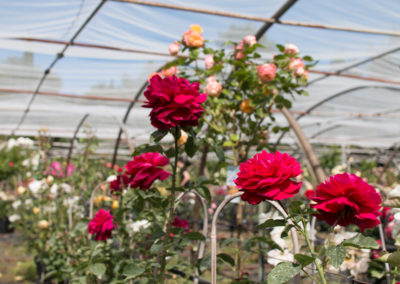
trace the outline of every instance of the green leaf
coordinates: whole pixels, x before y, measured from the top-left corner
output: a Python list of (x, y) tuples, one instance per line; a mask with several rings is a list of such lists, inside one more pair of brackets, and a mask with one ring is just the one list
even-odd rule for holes
[(310, 56), (304, 56), (303, 59), (305, 61), (312, 62), (313, 60), (314, 59)]
[(130, 279), (136, 278), (145, 272), (145, 267), (136, 263), (130, 263), (124, 268), (123, 273), (123, 275), (127, 276)]
[(160, 242), (157, 242), (153, 243), (153, 244), (150, 249), (150, 253), (154, 255), (155, 255), (156, 253), (157, 255), (160, 250), (162, 246), (162, 243)]
[(284, 52), (285, 49), (284, 46), (283, 46), (279, 44), (277, 44), (276, 47), (277, 47), (279, 51)]
[(346, 250), (343, 245), (339, 245), (337, 246), (329, 246), (326, 252), (326, 256), (328, 257), (330, 263), (334, 268), (339, 269), (340, 266), (343, 262), (346, 256)]
[(196, 190), (199, 194), (209, 202), (211, 202), (211, 196), (210, 192), (208, 188), (204, 186), (201, 186), (196, 189)]
[(189, 239), (190, 240), (205, 240), (205, 239), (204, 235), (198, 232), (189, 232), (184, 234), (183, 233), (183, 238)]
[(240, 141), (239, 140), (239, 136), (236, 134), (232, 134), (231, 136), (230, 134), (230, 139), (234, 142)]
[(199, 265), (199, 272), (202, 273), (206, 270), (210, 268), (211, 266), (211, 255), (209, 254), (207, 255), (200, 260)]
[(370, 237), (367, 237), (363, 235), (360, 233), (357, 234), (357, 235), (349, 239), (344, 240), (342, 244), (345, 246), (350, 246), (358, 248), (373, 249), (377, 249), (380, 247), (376, 240)]
[(196, 152), (198, 149), (198, 148), (193, 137), (191, 136), (189, 136), (187, 142), (185, 144), (185, 150), (186, 154), (190, 157), (193, 157)]
[(96, 263), (89, 266), (89, 272), (93, 274), (98, 278), (100, 279), (102, 276), (106, 271), (106, 266), (102, 263)]
[(225, 141), (223, 144), (224, 147), (231, 147), (236, 146), (234, 145), (236, 144), (231, 141)]
[(225, 160), (225, 155), (223, 150), (221, 146), (219, 145), (215, 145), (214, 148), (216, 154), (220, 162), (226, 161)]
[(216, 256), (221, 259), (225, 262), (231, 265), (232, 266), (236, 265), (235, 264), (235, 262), (233, 258), (227, 254), (223, 253), (221, 253)]
[(297, 275), (301, 270), (301, 266), (297, 264), (286, 262), (282, 262), (275, 266), (269, 274), (267, 280), (268, 280), (268, 284), (282, 284), (287, 282)]
[(377, 260), (384, 262), (386, 262), (393, 266), (399, 266), (400, 264), (400, 251), (395, 251), (397, 252), (389, 253), (385, 254), (378, 258)]
[(164, 137), (168, 134), (168, 130), (164, 129), (160, 129), (156, 131), (151, 134), (151, 138), (156, 142), (158, 142)]
[(257, 226), (257, 228), (261, 229), (268, 228), (284, 226), (286, 225), (287, 221), (282, 219), (270, 219)]
[(304, 267), (310, 264), (314, 261), (314, 258), (310, 256), (302, 254), (295, 254), (294, 259), (295, 257), (296, 261), (300, 263), (302, 267)]

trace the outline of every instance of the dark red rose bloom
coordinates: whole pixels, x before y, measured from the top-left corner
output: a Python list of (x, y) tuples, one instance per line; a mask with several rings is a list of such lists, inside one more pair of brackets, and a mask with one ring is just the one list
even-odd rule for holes
[(88, 226), (88, 230), (89, 234), (96, 234), (95, 239), (99, 241), (106, 240), (111, 237), (112, 231), (113, 229), (117, 227), (117, 223), (113, 223), (113, 217), (109, 212), (111, 211), (105, 211), (104, 209), (100, 209), (96, 214), (94, 218), (89, 222)]
[(207, 98), (207, 95), (203, 93), (199, 93), (200, 84), (196, 82), (191, 84), (186, 79), (173, 76), (162, 79), (159, 75), (155, 75), (150, 80), (150, 84), (144, 94), (148, 101), (142, 106), (148, 108), (152, 108), (152, 111), (150, 112), (151, 124), (158, 129), (169, 129), (178, 126), (194, 126), (198, 125), (198, 120), (204, 111), (201, 103), (205, 102)]
[(185, 230), (185, 232), (189, 232), (190, 230), (190, 225), (188, 221), (184, 219), (180, 219), (177, 217), (175, 217), (175, 218), (171, 225), (175, 227), (177, 227), (181, 228)]
[(131, 180), (127, 175), (123, 174), (124, 175), (118, 175), (116, 179), (110, 182), (110, 187), (111, 193), (122, 191), (122, 189), (128, 185), (130, 185), (129, 184)]
[(320, 212), (316, 216), (319, 220), (324, 220), (331, 226), (335, 224), (346, 226), (350, 224), (354, 224), (360, 227), (362, 232), (367, 228), (372, 228), (381, 223), (377, 217), (381, 215), (380, 210), (382, 201), (381, 197), (372, 186), (367, 183), (362, 179), (354, 174), (344, 173), (331, 176), (328, 181), (320, 184), (314, 192), (314, 196), (308, 197), (315, 202), (311, 207), (316, 209)]
[(242, 200), (247, 201), (251, 204), (257, 204), (267, 199), (270, 200), (280, 200), (290, 198), (299, 191), (302, 183), (290, 180), (302, 173), (301, 167), (300, 163), (289, 155), (280, 153), (281, 152), (269, 153), (265, 151), (257, 154), (245, 163), (241, 163), (238, 178), (234, 181), (239, 189), (245, 193), (241, 196)]
[(147, 152), (149, 153), (144, 153), (138, 156), (135, 156), (133, 160), (128, 162), (125, 166), (125, 173), (130, 179), (129, 184), (131, 188), (135, 188), (140, 187), (141, 190), (145, 190), (151, 187), (151, 186), (156, 179), (164, 180), (170, 176), (171, 174), (160, 167), (167, 165), (169, 161), (168, 157), (163, 156), (158, 153), (152, 152)]

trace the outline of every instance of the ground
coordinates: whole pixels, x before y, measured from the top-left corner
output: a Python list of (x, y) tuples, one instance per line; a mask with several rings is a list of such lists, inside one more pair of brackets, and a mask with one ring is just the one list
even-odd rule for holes
[(17, 233), (11, 233), (7, 234), (0, 234), (0, 284), (17, 283), (32, 283), (36, 278), (36, 270), (35, 265), (33, 261), (33, 257), (27, 253), (26, 249), (23, 244), (22, 236)]

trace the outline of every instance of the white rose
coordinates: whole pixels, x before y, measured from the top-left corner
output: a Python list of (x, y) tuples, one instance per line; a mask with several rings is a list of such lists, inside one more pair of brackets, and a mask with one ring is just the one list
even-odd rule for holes
[(117, 176), (116, 175), (112, 175), (108, 177), (106, 181), (109, 182), (111, 182), (117, 179)]
[(12, 205), (12, 206), (15, 210), (18, 209), (21, 204), (21, 201), (19, 200), (17, 200), (13, 202)]
[(54, 183), (51, 187), (50, 189), (50, 193), (53, 195), (57, 196), (58, 192), (58, 185)]
[(139, 232), (140, 230), (148, 228), (151, 224), (149, 221), (145, 220), (141, 220), (134, 222), (129, 225), (133, 232)]
[(69, 184), (63, 183), (61, 185), (60, 183), (60, 188), (66, 193), (71, 193), (73, 189), (72, 188)]
[(21, 219), (21, 216), (17, 214), (14, 214), (8, 217), (8, 218), (11, 223), (12, 223)]
[(37, 195), (39, 192), (42, 186), (42, 182), (40, 181), (35, 180), (30, 183), (29, 184), (29, 188), (32, 193), (32, 194)]

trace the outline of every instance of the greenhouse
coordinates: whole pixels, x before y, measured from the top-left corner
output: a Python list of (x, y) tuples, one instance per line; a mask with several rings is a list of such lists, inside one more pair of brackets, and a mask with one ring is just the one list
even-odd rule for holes
[(314, 283), (400, 283), (400, 37), (400, 2), (395, 0), (375, 1), (371, 0), (329, 1), (307, 0), (232, 1), (132, 0), (2, 0), (0, 7), (0, 283)]

